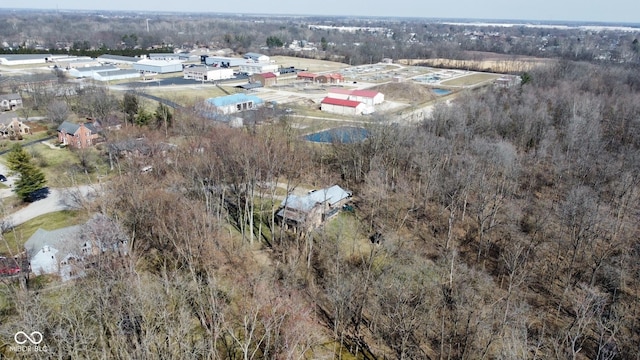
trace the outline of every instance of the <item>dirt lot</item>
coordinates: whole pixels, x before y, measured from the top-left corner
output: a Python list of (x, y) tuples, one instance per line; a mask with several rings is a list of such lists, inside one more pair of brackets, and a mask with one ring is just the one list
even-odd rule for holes
[(349, 65), (341, 63), (322, 60), (310, 59), (294, 57), (280, 56), (274, 56), (270, 59), (284, 67), (293, 66), (298, 69), (306, 69), (311, 72), (319, 72), (336, 71), (345, 68), (349, 67)]

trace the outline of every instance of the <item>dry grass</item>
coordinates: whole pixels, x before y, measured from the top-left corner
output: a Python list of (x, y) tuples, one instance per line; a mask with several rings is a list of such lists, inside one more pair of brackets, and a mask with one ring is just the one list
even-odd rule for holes
[(484, 82), (494, 80), (500, 77), (500, 75), (487, 73), (476, 73), (472, 74), (445, 81), (441, 82), (441, 85), (448, 86), (471, 86), (478, 85)]
[(422, 102), (425, 100), (434, 100), (438, 97), (433, 93), (429, 87), (408, 81), (401, 83), (389, 83), (371, 88), (384, 94), (386, 100), (412, 104), (416, 104)]
[(503, 73), (517, 73), (527, 71), (537, 67), (547, 65), (554, 60), (528, 57), (515, 57), (511, 58), (491, 59), (469, 60), (444, 59), (440, 58), (432, 59), (401, 59), (396, 62), (406, 65), (423, 65), (435, 67), (481, 71)]
[(285, 67), (292, 66), (298, 69), (306, 69), (311, 72), (327, 72), (336, 71), (350, 66), (346, 64), (323, 60), (311, 59), (294, 57), (282, 56), (275, 56), (270, 58), (278, 64)]

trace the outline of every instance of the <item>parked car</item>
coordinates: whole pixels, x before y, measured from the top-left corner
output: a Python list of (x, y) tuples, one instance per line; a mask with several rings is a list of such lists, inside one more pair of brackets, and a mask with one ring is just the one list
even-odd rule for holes
[(26, 201), (29, 202), (33, 202), (44, 199), (49, 195), (50, 191), (48, 187), (44, 187), (44, 188), (39, 189), (32, 192), (27, 196)]
[(6, 182), (7, 180), (7, 178), (2, 174), (0, 174), (0, 182)]

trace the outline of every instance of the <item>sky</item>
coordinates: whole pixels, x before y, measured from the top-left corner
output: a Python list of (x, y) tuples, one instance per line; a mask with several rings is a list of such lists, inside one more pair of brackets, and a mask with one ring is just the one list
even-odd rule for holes
[(640, 1), (636, 0), (513, 0), (456, 0), (452, 1), (444, 0), (437, 1), (429, 0), (326, 0), (319, 1), (291, 0), (245, 0), (237, 2), (225, 0), (194, 1), (140, 0), (114, 0), (98, 1), (76, 0), (23, 0), (19, 2), (4, 1), (0, 8), (100, 10), (195, 12), (281, 14), (373, 16), (414, 17), (460, 19), (505, 19), (603, 22), (640, 23)]

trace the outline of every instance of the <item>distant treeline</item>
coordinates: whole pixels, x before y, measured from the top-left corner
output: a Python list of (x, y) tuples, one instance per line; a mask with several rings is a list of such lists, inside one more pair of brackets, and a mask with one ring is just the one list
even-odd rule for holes
[(73, 56), (86, 56), (96, 58), (105, 54), (125, 56), (139, 56), (146, 55), (150, 53), (173, 53), (173, 48), (166, 47), (151, 49), (116, 49), (102, 48), (94, 50), (82, 49), (69, 49), (71, 50), (60, 49), (42, 50), (25, 48), (21, 47), (22, 48), (12, 49), (4, 48), (0, 49), (0, 54), (65, 54)]

